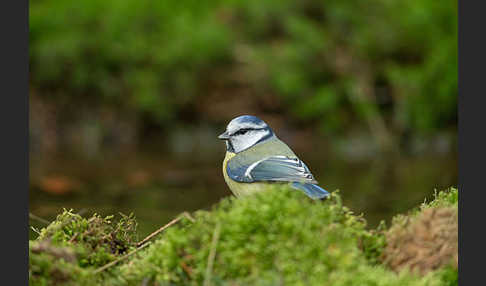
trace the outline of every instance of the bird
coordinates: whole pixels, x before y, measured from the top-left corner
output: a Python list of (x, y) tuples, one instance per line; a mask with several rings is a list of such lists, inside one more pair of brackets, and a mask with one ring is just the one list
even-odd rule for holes
[(326, 190), (320, 187), (307, 166), (284, 142), (279, 139), (267, 123), (254, 115), (241, 115), (231, 120), (223, 133), (219, 135), (218, 139), (224, 140), (226, 144), (226, 153), (223, 162), (223, 176), (229, 188), (236, 197), (242, 197), (265, 189), (268, 184), (286, 184), (297, 190), (304, 192), (310, 198), (315, 200), (328, 198), (329, 194)]

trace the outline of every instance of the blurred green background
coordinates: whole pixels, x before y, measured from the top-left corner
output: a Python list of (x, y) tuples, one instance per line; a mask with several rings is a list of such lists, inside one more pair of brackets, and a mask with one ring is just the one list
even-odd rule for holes
[[(322, 187), (330, 191), (339, 189), (347, 206), (357, 213), (363, 212), (371, 226), (432, 196), (434, 188), (441, 189), (457, 184), (457, 1), (410, 0), (328, 1), (307, 0), (237, 1), (209, 1), (85, 0), (81, 1), (31, 0), (29, 13), (30, 99), (30, 212), (50, 220), (64, 207), (104, 214), (134, 212), (138, 218), (141, 236), (151, 232), (179, 213), (209, 207), (223, 197), (230, 195), (220, 171), (225, 147), (216, 137), (233, 117), (244, 114), (257, 115), (269, 123), (280, 137), (306, 162)], [(30, 225), (41, 226), (36, 220)]]

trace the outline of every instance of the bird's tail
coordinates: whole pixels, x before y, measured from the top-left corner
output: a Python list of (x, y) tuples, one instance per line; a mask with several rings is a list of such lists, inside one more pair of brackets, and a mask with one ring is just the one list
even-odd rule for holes
[(317, 185), (308, 183), (293, 182), (291, 185), (294, 188), (302, 191), (308, 196), (313, 199), (324, 199), (325, 197), (329, 196), (329, 192), (328, 192), (322, 188)]

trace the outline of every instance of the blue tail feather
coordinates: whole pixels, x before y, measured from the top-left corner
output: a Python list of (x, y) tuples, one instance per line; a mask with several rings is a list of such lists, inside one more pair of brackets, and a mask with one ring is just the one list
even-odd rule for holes
[(330, 193), (317, 185), (308, 183), (293, 182), (291, 185), (294, 188), (302, 191), (308, 196), (313, 199), (322, 199), (328, 196), (329, 194)]

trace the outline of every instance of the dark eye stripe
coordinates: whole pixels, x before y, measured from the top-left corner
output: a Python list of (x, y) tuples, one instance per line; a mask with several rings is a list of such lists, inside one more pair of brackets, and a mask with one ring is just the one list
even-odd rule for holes
[(242, 129), (238, 130), (238, 131), (233, 134), (235, 135), (242, 135), (248, 132), (250, 129)]
[(263, 128), (244, 128), (240, 129), (232, 134), (230, 135), (242, 135), (249, 131), (256, 130), (264, 130), (267, 128), (265, 127)]

